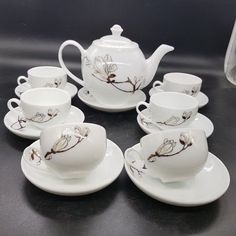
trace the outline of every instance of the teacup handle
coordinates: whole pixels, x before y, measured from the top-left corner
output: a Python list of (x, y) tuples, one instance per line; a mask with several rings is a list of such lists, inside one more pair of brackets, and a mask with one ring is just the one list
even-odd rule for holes
[(141, 112), (139, 108), (142, 104), (144, 106), (148, 109), (150, 105), (150, 104), (146, 102), (140, 101), (142, 102), (138, 102), (136, 106), (136, 110), (138, 114), (141, 118), (143, 118), (147, 121), (153, 123), (153, 121), (148, 117)]
[(63, 49), (67, 46), (72, 45), (70, 46), (75, 46), (80, 52), (82, 58), (85, 55), (86, 51), (79, 43), (73, 40), (68, 40), (64, 42), (63, 42), (59, 49), (58, 56), (59, 62), (64, 71), (68, 74), (71, 78), (82, 86), (86, 85), (85, 84), (85, 82), (81, 79), (74, 75), (66, 66), (63, 60), (62, 53), (63, 55)]
[(163, 82), (162, 82), (158, 80), (154, 82), (152, 86), (154, 88), (159, 87), (163, 85)]
[[(18, 85), (22, 85), (23, 83), (28, 82), (28, 78), (24, 76), (19, 76), (17, 79), (17, 81)], [(22, 81), (23, 81), (23, 82), (22, 83)]]
[(142, 102), (137, 103), (136, 108), (136, 110), (138, 114), (140, 117), (145, 119), (145, 121), (150, 123), (158, 128), (162, 130), (163, 128), (159, 125), (157, 123), (153, 122), (153, 120), (148, 117), (141, 112), (139, 108), (141, 105), (145, 106), (148, 110), (149, 106), (151, 105), (145, 102), (141, 101)]
[(12, 103), (15, 103), (19, 108), (20, 104), (20, 100), (16, 98), (12, 98), (8, 100), (7, 105), (8, 109), (18, 115), (20, 114), (20, 111), (16, 111), (16, 110), (12, 105)]
[(14, 103), (18, 105), (16, 106), (20, 106), (20, 100), (16, 98), (12, 98), (8, 100), (7, 105), (8, 109), (11, 111), (15, 111), (15, 109), (12, 105), (12, 103)]

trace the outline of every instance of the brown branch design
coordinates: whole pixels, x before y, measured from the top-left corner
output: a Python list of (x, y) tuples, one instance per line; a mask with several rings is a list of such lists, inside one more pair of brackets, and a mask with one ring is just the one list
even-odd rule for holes
[(52, 110), (54, 109), (48, 109), (47, 113), (46, 114), (38, 112), (32, 117), (31, 118), (27, 118), (27, 120), (37, 123), (45, 123), (51, 120), (56, 117), (59, 113), (59, 110), (58, 109)]
[(170, 118), (165, 121), (161, 122), (162, 121), (158, 122), (152, 122), (148, 121), (144, 118), (141, 118), (140, 120), (142, 124), (148, 127), (149, 126), (157, 124), (169, 126), (177, 126), (182, 124), (188, 120), (192, 116), (192, 112), (183, 112), (182, 116), (180, 117), (175, 116), (171, 116)]
[(180, 125), (184, 123), (189, 119), (191, 118), (192, 114), (191, 110), (190, 112), (183, 112), (182, 116), (180, 117), (175, 116), (171, 116), (170, 118), (163, 122), (155, 122), (158, 124), (170, 126), (176, 126)]
[(30, 151), (30, 161), (32, 161), (36, 163), (36, 165), (40, 165), (41, 164), (41, 160), (42, 160), (41, 156), (39, 152), (36, 148), (32, 148)]
[[(123, 81), (116, 81), (116, 76), (115, 72), (118, 70), (118, 66), (114, 63), (113, 62), (112, 58), (110, 55), (106, 54), (103, 58), (102, 56), (95, 57), (94, 62), (94, 64), (92, 64), (88, 57), (85, 57), (83, 61), (86, 66), (90, 67), (93, 71), (92, 76), (100, 81), (105, 83), (110, 84), (117, 89), (123, 92), (129, 93), (133, 93), (138, 90), (140, 89), (144, 82), (144, 78), (142, 77), (138, 78), (135, 76), (132, 81), (130, 77), (127, 77), (127, 79)], [(127, 85), (131, 88), (129, 89), (125, 89), (120, 86), (122, 85)]]
[(65, 130), (61, 136), (54, 144), (50, 151), (47, 152), (44, 157), (47, 160), (51, 160), (54, 154), (66, 152), (72, 149), (85, 139), (88, 135), (90, 131), (89, 132), (89, 128), (86, 127), (82, 128), (78, 126), (76, 126), (72, 129), (74, 130)]
[(155, 126), (155, 124), (160, 125), (172, 126), (176, 126), (180, 125), (184, 123), (192, 116), (192, 112), (183, 112), (182, 116), (180, 117), (175, 116), (171, 116), (170, 118), (165, 121), (161, 122), (162, 121), (158, 122), (156, 122), (146, 121), (148, 120), (142, 117), (140, 120), (142, 124), (148, 127), (153, 126)]
[(131, 162), (133, 164), (128, 164), (130, 170), (133, 175), (136, 173), (141, 177), (144, 172), (143, 170), (147, 169), (146, 168), (145, 164), (143, 165), (142, 170), (134, 166), (134, 165), (136, 161), (135, 160)]
[(167, 139), (169, 138), (164, 139), (162, 144), (159, 146), (155, 152), (155, 153), (152, 154), (146, 159), (150, 162), (155, 162), (157, 158), (164, 157), (171, 157), (176, 155), (182, 152), (191, 146), (192, 146), (193, 142), (191, 137), (186, 133), (181, 133), (178, 142), (183, 146), (177, 151), (175, 151), (175, 149), (177, 142), (172, 139)]
[(26, 127), (26, 119), (22, 117), (18, 116), (17, 121), (13, 123), (12, 123), (10, 127), (16, 130), (20, 130)]

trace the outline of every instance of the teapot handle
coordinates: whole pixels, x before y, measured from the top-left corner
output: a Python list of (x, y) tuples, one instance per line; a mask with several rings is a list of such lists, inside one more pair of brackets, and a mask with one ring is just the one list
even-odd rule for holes
[(59, 62), (64, 71), (68, 74), (71, 78), (82, 86), (86, 85), (85, 84), (85, 82), (81, 79), (74, 75), (66, 66), (63, 60), (62, 54), (65, 47), (69, 45), (74, 46), (80, 51), (82, 58), (85, 55), (86, 51), (79, 43), (73, 40), (68, 40), (64, 42), (63, 42), (60, 47), (59, 49), (58, 56)]

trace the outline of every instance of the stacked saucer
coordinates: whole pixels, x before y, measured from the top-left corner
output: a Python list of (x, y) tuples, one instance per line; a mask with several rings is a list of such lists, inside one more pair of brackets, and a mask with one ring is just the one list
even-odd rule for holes
[[(150, 122), (151, 115), (148, 109), (145, 109), (141, 111), (141, 115), (138, 114), (137, 118), (137, 122), (140, 127), (144, 132), (148, 134), (158, 132), (160, 132), (161, 129), (152, 122)], [(199, 128), (199, 127), (205, 131), (207, 137), (211, 136), (214, 130), (214, 126), (211, 120), (202, 114), (201, 113), (197, 113), (195, 118), (193, 120), (188, 126), (188, 128)], [(149, 118), (147, 119), (143, 118), (145, 117)]]
[(97, 100), (95, 96), (94, 96), (85, 88), (81, 88), (78, 93), (78, 96), (80, 100), (89, 106), (97, 110), (108, 112), (112, 112), (113, 113), (118, 112), (122, 112), (134, 109), (135, 108), (137, 103), (141, 101), (145, 101), (146, 99), (146, 95), (140, 90), (136, 91), (126, 102), (115, 106), (110, 104), (103, 103)]
[(172, 72), (164, 75), (163, 82), (162, 82), (158, 80), (153, 83), (152, 89), (150, 89), (149, 94), (151, 96), (156, 93), (167, 91), (179, 92), (187, 94), (196, 98), (199, 104), (199, 108), (206, 106), (209, 101), (209, 99), (206, 94), (200, 91), (202, 85), (202, 81), (201, 78), (191, 74), (176, 72)]
[[(197, 101), (198, 99), (199, 104), (199, 108), (201, 108), (207, 105), (209, 101), (209, 99), (207, 95), (200, 91), (196, 97)], [(162, 88), (160, 85), (160, 88), (155, 87), (156, 88), (151, 88), (149, 92), (150, 97), (151, 96), (156, 93), (161, 92), (163, 92), (163, 89), (160, 89)]]
[[(174, 92), (162, 92), (153, 94), (150, 99), (150, 103), (143, 102), (137, 103), (136, 109), (138, 114), (137, 121), (142, 130), (147, 133), (151, 133), (160, 132), (161, 130), (181, 128), (185, 127), (192, 128), (198, 128), (203, 129), (208, 137), (213, 133), (214, 128), (213, 124), (210, 119), (203, 115), (198, 112), (198, 101), (193, 97), (182, 93)], [(147, 108), (141, 111), (140, 112), (140, 107), (141, 105)]]
[[(40, 135), (41, 130), (50, 126), (61, 123), (76, 122), (80, 123), (84, 121), (84, 115), (82, 111), (78, 108), (71, 105), (71, 98), (69, 94), (65, 91), (57, 88), (33, 88), (35, 89), (30, 89), (21, 95), (20, 100), (15, 98), (10, 99), (7, 104), (10, 111), (5, 115), (4, 119), (4, 123), (7, 129), (11, 132), (18, 136), (25, 138), (32, 139), (38, 139)], [(15, 103), (18, 106), (15, 108), (11, 105)]]
[(19, 97), (26, 91), (32, 88), (44, 87), (59, 88), (69, 93), (72, 98), (76, 95), (77, 91), (78, 91), (76, 86), (71, 83), (67, 82), (67, 76), (65, 72), (60, 68), (59, 67), (47, 66), (38, 66), (40, 67), (35, 67), (30, 69), (27, 71), (28, 77), (23, 76), (19, 76), (17, 80), (18, 85), (15, 89), (15, 94)]
[(100, 190), (111, 184), (120, 174), (123, 168), (124, 162), (123, 153), (117, 145), (111, 141), (106, 139), (106, 133), (104, 128), (98, 125), (86, 123), (70, 123), (68, 124), (59, 125), (43, 130), (40, 137), (40, 140), (36, 141), (24, 150), (21, 162), (21, 167), (25, 176), (32, 184), (45, 191), (59, 195), (70, 196), (76, 196), (89, 194)]
[[(120, 25), (115, 25), (110, 28), (111, 34), (103, 37), (94, 41), (86, 51), (81, 44), (73, 40), (68, 40), (62, 43), (59, 49), (58, 56), (60, 65), (67, 74), (72, 79), (83, 87), (79, 92), (78, 95), (82, 102), (95, 109), (108, 112), (119, 112), (134, 109), (136, 104), (141, 101), (145, 101), (146, 97), (144, 93), (141, 90), (151, 82), (155, 74), (160, 61), (165, 54), (174, 50), (173, 46), (163, 44), (158, 47), (150, 58), (145, 59), (144, 55), (140, 49), (138, 44), (125, 37), (121, 36), (123, 30)], [(74, 46), (81, 54), (81, 63), (82, 79), (73, 74), (67, 67), (63, 59), (63, 50), (68, 46)]]
[[(30, 83), (24, 82), (26, 83), (23, 83), (19, 85), (15, 88), (15, 94), (19, 97), (26, 91), (32, 88), (31, 87), (29, 84)], [(76, 86), (71, 83), (67, 82), (64, 88), (62, 89), (65, 91), (69, 93), (72, 99), (75, 95), (76, 95), (78, 90)]]
[(189, 129), (175, 129), (147, 135), (140, 139), (140, 143), (126, 150), (125, 155), (125, 168), (128, 175), (132, 182), (142, 191), (151, 197), (158, 200), (172, 205), (183, 206), (197, 206), (209, 203), (219, 198), (225, 193), (229, 186), (230, 180), (229, 172), (223, 163), (214, 155), (208, 151), (206, 139), (203, 130)]

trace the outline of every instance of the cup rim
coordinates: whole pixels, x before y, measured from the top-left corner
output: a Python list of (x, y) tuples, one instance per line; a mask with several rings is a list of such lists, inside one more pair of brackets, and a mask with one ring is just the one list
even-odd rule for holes
[(144, 136), (140, 139), (140, 144), (142, 148), (142, 141), (150, 137), (156, 137), (157, 135), (159, 136), (163, 136), (163, 134), (173, 133), (175, 134), (185, 132), (192, 131), (197, 132), (203, 134), (203, 137), (204, 135), (206, 139), (206, 134), (204, 130), (195, 128), (189, 128), (185, 127), (183, 128), (179, 128), (173, 129), (163, 130), (160, 132), (159, 132), (148, 134)]
[[(193, 74), (181, 72), (171, 72), (164, 74), (163, 79), (163, 83), (166, 79), (169, 82), (176, 84), (192, 85), (197, 85), (202, 83), (202, 79), (200, 77)], [(183, 76), (194, 79), (194, 82), (193, 80), (189, 83), (178, 83), (177, 79), (176, 81), (170, 81), (167, 79), (173, 76)]]
[[(30, 76), (34, 77), (43, 78), (49, 79), (50, 78), (54, 78), (67, 76), (67, 75), (61, 67), (53, 66), (35, 66), (37, 67), (33, 67), (27, 70), (28, 77)], [(46, 70), (50, 69), (54, 70), (54, 73), (56, 74), (50, 75), (40, 75), (35, 72), (38, 70)]]
[(28, 105), (42, 107), (46, 107), (50, 106), (46, 104), (44, 105), (37, 104), (37, 105), (32, 103), (28, 100), (25, 100), (25, 96), (26, 96), (30, 93), (34, 92), (35, 91), (46, 90), (51, 92), (55, 91), (58, 92), (63, 93), (66, 97), (65, 101), (59, 104), (56, 105), (64, 105), (71, 102), (71, 97), (68, 92), (64, 91), (63, 89), (55, 88), (40, 87), (38, 88), (33, 88), (26, 91), (21, 95), (20, 100), (22, 102), (23, 102)]
[(105, 131), (106, 134), (106, 129), (102, 126), (98, 124), (86, 122), (80, 122), (82, 123), (76, 122), (68, 122), (70, 123), (57, 124), (53, 125), (42, 130), (40, 134), (40, 139), (42, 135), (42, 134), (46, 132), (50, 132), (50, 130), (53, 130), (57, 128), (64, 127), (80, 125), (86, 126), (86, 125), (90, 126), (97, 127)]
[[(157, 93), (153, 94), (150, 98), (150, 104), (152, 103), (156, 106), (160, 107), (161, 108), (174, 110), (178, 111), (182, 111), (184, 109), (193, 109), (198, 108), (199, 104), (198, 100), (196, 98), (183, 93), (176, 92), (172, 92), (164, 91), (165, 92)], [(180, 107), (180, 108), (172, 106), (165, 106), (161, 104), (157, 104), (153, 101), (157, 99), (157, 97), (163, 96), (167, 96), (170, 97), (167, 95), (173, 95), (181, 97), (184, 97), (185, 99), (192, 100), (190, 101), (194, 104), (191, 107), (187, 108)]]

